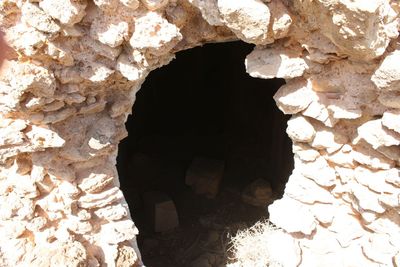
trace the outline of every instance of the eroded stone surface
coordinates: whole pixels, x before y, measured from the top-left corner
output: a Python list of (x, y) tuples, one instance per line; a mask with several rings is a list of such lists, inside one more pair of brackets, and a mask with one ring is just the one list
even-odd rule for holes
[(285, 78), (287, 83), (273, 97), (283, 113), (294, 115), (289, 122), (287, 132), (292, 139), (296, 165), (286, 187), (284, 197), (269, 206), (270, 220), (282, 229), (282, 235), (270, 238), (280, 239), (290, 258), (283, 258), (281, 249), (270, 248), (271, 257), (285, 266), (396, 266), (400, 264), (400, 183), (399, 174), (400, 140), (399, 136), (400, 84), (398, 35), (400, 5), (395, 1), (325, 1), (319, 0), (269, 1), (191, 0), (187, 1), (145, 0), (59, 0), (24, 1), (4, 0), (0, 2), (0, 26), (13, 51), (2, 67), (0, 80), (0, 266), (142, 266), (136, 242), (137, 229), (131, 219), (119, 184), (115, 164), (118, 142), (127, 135), (124, 124), (134, 102), (136, 93), (149, 72), (170, 62), (177, 51), (210, 42), (239, 39), (257, 45), (246, 61), (247, 73), (258, 78)]

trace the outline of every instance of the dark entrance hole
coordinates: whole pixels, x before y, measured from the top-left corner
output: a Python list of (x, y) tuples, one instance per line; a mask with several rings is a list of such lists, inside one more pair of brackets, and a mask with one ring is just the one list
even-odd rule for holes
[[(245, 71), (244, 59), (252, 50), (254, 46), (240, 42), (219, 44), (211, 44), (178, 53), (175, 60), (167, 66), (152, 72), (138, 93), (133, 109), (133, 115), (129, 117), (127, 124), (129, 135), (119, 146), (118, 167), (122, 189), (131, 209), (131, 214), (139, 229), (140, 233), (138, 241), (145, 264), (149, 266), (192, 266), (195, 259), (202, 253), (212, 253), (223, 265), (226, 255), (223, 251), (226, 243), (226, 233), (251, 225), (255, 222), (268, 216), (266, 207), (256, 207), (243, 200), (243, 191), (258, 179), (270, 184), (275, 198), (281, 196), (288, 177), (293, 167), (293, 156), (291, 150), (291, 143), (285, 132), (288, 117), (278, 110), (273, 99), (274, 94), (284, 81), (279, 79), (267, 80), (251, 78)], [(185, 184), (185, 177), (195, 161), (200, 162), (198, 170), (202, 166), (202, 162), (223, 163), (224, 169), (217, 195), (211, 199), (195, 193), (194, 188)], [(156, 191), (169, 198), (175, 204), (179, 220), (179, 227), (171, 231), (156, 233), (154, 227), (154, 217), (147, 216), (149, 207), (145, 205), (144, 198)]]

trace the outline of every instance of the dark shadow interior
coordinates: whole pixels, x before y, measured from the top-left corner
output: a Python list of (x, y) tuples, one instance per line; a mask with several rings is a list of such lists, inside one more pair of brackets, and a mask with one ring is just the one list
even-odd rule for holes
[[(265, 80), (252, 78), (245, 72), (244, 59), (252, 50), (254, 46), (241, 42), (220, 44), (211, 44), (178, 53), (175, 60), (165, 67), (156, 70), (151, 73), (137, 95), (137, 99), (127, 123), (129, 136), (119, 144), (118, 167), (122, 189), (130, 207), (132, 216), (140, 231), (139, 243), (145, 263), (149, 266), (188, 266), (202, 251), (196, 251), (183, 258), (173, 254), (186, 255), (186, 250), (205, 238), (202, 234), (211, 231), (217, 231), (221, 235), (221, 228), (236, 224), (251, 224), (258, 220), (268, 216), (265, 208), (254, 207), (242, 202), (240, 195), (244, 188), (254, 180), (262, 178), (269, 182), (277, 197), (282, 195), (285, 183), (293, 167), (293, 156), (291, 150), (291, 143), (285, 132), (288, 117), (278, 110), (272, 97), (279, 87), (285, 83), (282, 79)], [(223, 160), (225, 164), (223, 177), (218, 194), (215, 198), (210, 199), (195, 194), (191, 188), (185, 184), (185, 174), (193, 159), (197, 157)], [(171, 233), (154, 233), (145, 217), (142, 197), (144, 193), (154, 190), (161, 191), (169, 196), (176, 205), (180, 226)]]

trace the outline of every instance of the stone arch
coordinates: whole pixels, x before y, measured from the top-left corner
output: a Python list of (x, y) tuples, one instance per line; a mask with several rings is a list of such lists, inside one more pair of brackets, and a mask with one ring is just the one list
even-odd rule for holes
[(0, 2), (0, 25), (12, 50), (2, 70), (0, 81), (0, 197), (1, 209), (0, 262), (2, 266), (142, 266), (135, 239), (137, 232), (119, 187), (115, 164), (118, 142), (126, 135), (124, 124), (135, 98), (136, 93), (149, 71), (168, 63), (175, 52), (209, 42), (219, 42), (239, 39), (258, 45), (246, 60), (247, 71), (251, 76), (268, 79), (275, 77), (287, 79), (287, 84), (274, 96), (278, 106), (284, 113), (293, 114), (286, 130), (294, 143), (295, 166), (282, 199), (269, 206), (271, 221), (284, 230), (282, 236), (290, 245), (291, 258), (274, 251), (273, 257), (286, 266), (399, 266), (400, 233), (398, 160), (400, 140), (398, 122), (398, 71), (396, 66), (399, 55), (397, 45), (399, 4), (389, 0), (368, 2), (324, 1), (270, 1), (248, 0), (190, 1), (111, 0), (77, 1), (61, 0), (22, 1), (7, 0)]
[[(222, 242), (229, 233), (236, 233), (238, 225), (252, 225), (256, 222), (267, 217), (266, 206), (276, 198), (280, 198), (293, 166), (292, 144), (285, 131), (288, 118), (276, 107), (273, 96), (284, 82), (281, 78), (271, 80), (251, 78), (245, 71), (244, 59), (255, 46), (238, 41), (226, 43), (210, 44), (179, 52), (171, 63), (150, 73), (137, 95), (132, 113), (126, 124), (128, 135), (119, 145), (117, 164), (121, 188), (130, 207), (133, 220), (139, 229), (138, 244), (144, 260), (149, 266), (168, 265), (187, 265), (204, 249), (197, 246), (183, 257), (179, 251), (188, 249), (197, 237), (201, 239), (200, 244), (211, 234), (217, 235)], [(142, 199), (155, 191), (164, 197), (162, 204), (174, 202), (177, 216), (165, 216), (165, 218), (177, 218), (173, 222), (179, 221), (179, 229), (167, 231), (174, 223), (165, 223), (163, 233), (154, 233), (154, 226), (164, 222), (150, 214), (149, 198)], [(212, 177), (206, 187), (203, 183), (192, 184), (185, 178), (192, 165), (201, 161), (204, 169), (214, 163), (224, 167), (223, 173)], [(219, 256), (218, 262), (225, 262), (224, 257)], [(224, 245), (212, 249), (219, 252)], [(247, 187), (247, 193), (245, 199), (244, 191)], [(212, 168), (211, 173), (218, 172)]]

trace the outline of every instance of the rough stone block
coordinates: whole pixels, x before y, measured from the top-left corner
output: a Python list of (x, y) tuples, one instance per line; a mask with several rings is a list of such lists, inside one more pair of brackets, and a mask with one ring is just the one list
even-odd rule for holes
[(273, 202), (274, 198), (272, 189), (270, 185), (266, 180), (262, 179), (257, 179), (247, 186), (244, 190), (242, 194), (242, 200), (246, 203), (255, 206), (265, 207), (269, 204)]
[(186, 178), (185, 180), (186, 184), (192, 187), (196, 194), (204, 195), (209, 198), (213, 198), (217, 195), (219, 188), (220, 183), (222, 179), (224, 171), (224, 162), (220, 160), (209, 159), (201, 158), (195, 158), (192, 162), (186, 173)]
[(179, 226), (179, 221), (177, 211), (174, 202), (164, 193), (155, 191), (151, 191), (143, 194), (143, 198), (145, 207), (146, 216), (148, 220), (151, 224), (155, 232), (164, 232), (172, 230)]

